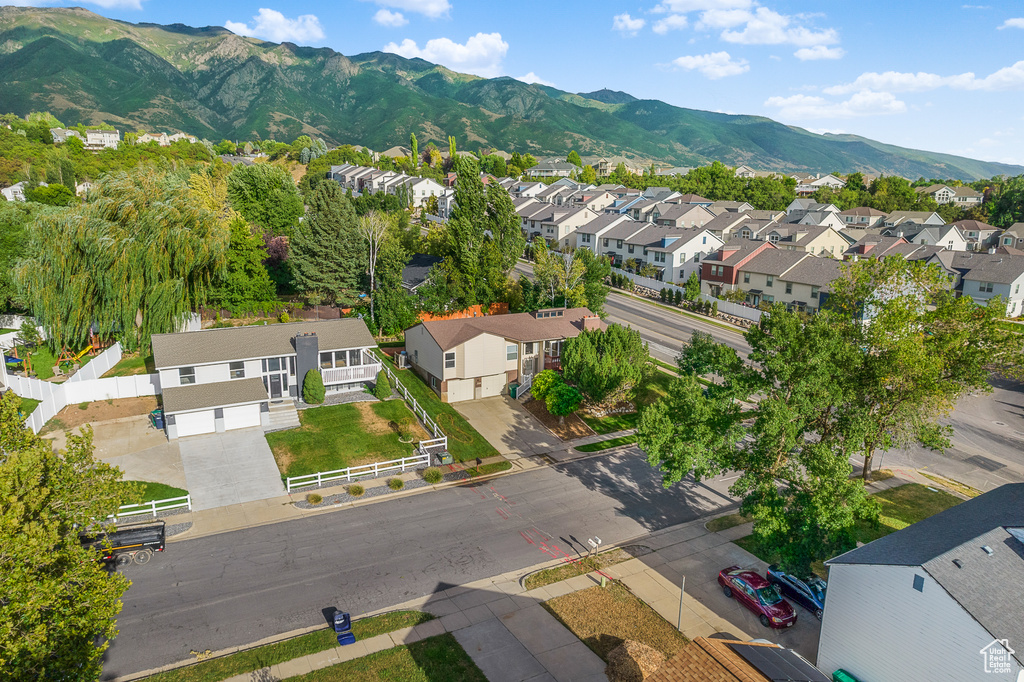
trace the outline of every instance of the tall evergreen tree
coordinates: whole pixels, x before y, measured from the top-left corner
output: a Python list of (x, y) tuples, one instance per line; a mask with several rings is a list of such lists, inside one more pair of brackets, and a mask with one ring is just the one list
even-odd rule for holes
[(290, 261), (296, 288), (308, 297), (343, 305), (352, 305), (357, 301), (366, 267), (366, 252), (355, 212), (350, 202), (336, 182), (320, 183), (310, 199), (308, 213), (290, 243), (291, 250)]
[(574, 150), (569, 152), (566, 161), (569, 163), (574, 165), (578, 167), (582, 167), (583, 165), (581, 158), (578, 153)]
[(418, 150), (418, 142), (414, 132), (410, 134), (411, 161), (415, 169), (419, 165)]
[(390, 335), (398, 333), (416, 323), (416, 312), (411, 298), (402, 285), (402, 274), (409, 257), (396, 236), (392, 234), (385, 239), (378, 257), (376, 272), (376, 288), (373, 294), (375, 306), (375, 322), (378, 329), (382, 334)]
[(211, 302), (236, 310), (244, 310), (253, 304), (274, 300), (276, 289), (263, 262), (267, 259), (267, 252), (262, 238), (255, 235), (243, 217), (237, 215), (230, 223), (230, 240), (227, 255), (227, 268), (223, 278), (218, 285), (211, 293)]
[(521, 220), (507, 191), (496, 183), (487, 186), (486, 199), (487, 227), (496, 246), (499, 254), (501, 267), (507, 276), (511, 273), (519, 259), (522, 255), (526, 245), (526, 241), (521, 225)]

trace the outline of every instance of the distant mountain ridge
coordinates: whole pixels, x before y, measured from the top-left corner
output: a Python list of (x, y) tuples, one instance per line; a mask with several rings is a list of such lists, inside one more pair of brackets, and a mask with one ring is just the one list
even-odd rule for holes
[(20, 115), (46, 109), (68, 123), (111, 123), (124, 129), (179, 130), (210, 139), (245, 139), (256, 135), (290, 141), (301, 134), (319, 136), (330, 142), (360, 144), (379, 150), (406, 143), (414, 131), (422, 148), (431, 140), (443, 148), (452, 134), (462, 149), (494, 148), (538, 155), (564, 155), (573, 148), (582, 155), (621, 155), (639, 160), (691, 166), (718, 160), (731, 165), (745, 164), (756, 169), (817, 172), (860, 172), (963, 179), (1022, 174), (1024, 167), (898, 147), (851, 135), (820, 135), (759, 116), (738, 116), (682, 108), (608, 89), (578, 94), (506, 77), (490, 79), (459, 73), (425, 61), (377, 51), (348, 57), (332, 50), (274, 43), (238, 36), (223, 28), (129, 23), (108, 19), (81, 8), (29, 8), (0, 6), (0, 108)]

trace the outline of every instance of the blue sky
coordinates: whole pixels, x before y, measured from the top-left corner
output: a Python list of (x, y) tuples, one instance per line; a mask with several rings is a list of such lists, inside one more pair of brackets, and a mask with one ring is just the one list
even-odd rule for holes
[[(778, 0), (623, 0), (486, 2), (462, 0), (337, 0), (333, 2), (224, 0), (219, 2), (140, 0), (78, 0), (103, 15), (128, 21), (226, 26), (235, 32), (271, 40), (329, 47), (348, 55), (381, 49), (435, 61), (458, 71), (541, 81), (571, 92), (587, 92), (605, 87), (690, 108), (759, 115), (812, 130), (853, 133), (897, 145), (1024, 165), (1024, 3), (961, 4), (913, 0), (806, 2)], [(43, 0), (19, 4), (66, 4)]]

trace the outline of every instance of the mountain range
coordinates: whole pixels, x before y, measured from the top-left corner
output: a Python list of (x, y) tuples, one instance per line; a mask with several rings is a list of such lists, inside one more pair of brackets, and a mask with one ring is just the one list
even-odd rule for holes
[(971, 179), (1024, 173), (1024, 167), (898, 147), (853, 135), (817, 134), (758, 116), (733, 115), (683, 108), (611, 90), (577, 94), (506, 77), (487, 79), (459, 73), (426, 61), (378, 51), (348, 57), (328, 48), (314, 48), (241, 37), (221, 27), (137, 24), (108, 19), (82, 8), (33, 8), (0, 6), (0, 109), (21, 115), (34, 111), (49, 111), (69, 124), (112, 124), (124, 130), (181, 131), (214, 140), (270, 137), (287, 142), (304, 133), (338, 144), (349, 143), (380, 150), (406, 143), (414, 131), (422, 149), (430, 140), (445, 148), (449, 134), (455, 136), (461, 149), (488, 147), (540, 156), (563, 156), (573, 148), (582, 155), (619, 156), (691, 167), (715, 160), (762, 170), (890, 174), (908, 177)]

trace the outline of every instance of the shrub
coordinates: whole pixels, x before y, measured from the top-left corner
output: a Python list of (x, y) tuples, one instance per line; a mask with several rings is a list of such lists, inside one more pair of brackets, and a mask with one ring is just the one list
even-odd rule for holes
[(563, 382), (562, 377), (556, 372), (552, 370), (544, 370), (535, 376), (531, 389), (534, 397), (539, 400), (545, 400), (552, 387)]
[(282, 311), (277, 318), (280, 323), (287, 323), (290, 321), (290, 317), (287, 311)]
[(576, 411), (582, 402), (583, 396), (576, 388), (562, 382), (560, 382), (549, 391), (545, 401), (548, 412), (553, 415), (559, 417), (560, 423), (564, 423), (564, 417)]
[(660, 291), (660, 300), (665, 303), (668, 292), (668, 291), (664, 286)]
[(680, 305), (682, 301), (682, 291), (680, 290), (676, 290), (674, 296), (674, 302), (676, 305)]
[(382, 401), (389, 399), (392, 394), (392, 387), (385, 371), (381, 369), (376, 378), (373, 390), (373, 396)]
[(87, 402), (83, 402), (78, 405), (79, 409), (84, 411), (88, 409), (89, 407), (89, 403)]
[(711, 313), (713, 317), (717, 317), (718, 315), (718, 305), (717, 300), (712, 303)]
[(318, 505), (322, 503), (323, 499), (321, 495), (316, 493), (311, 493), (306, 496), (306, 500), (308, 504), (314, 505)]
[(320, 372), (315, 368), (308, 371), (304, 377), (303, 386), (303, 399), (306, 403), (313, 404), (322, 404), (326, 396), (326, 390)]
[(366, 492), (363, 486), (359, 484), (353, 484), (348, 486), (347, 490), (348, 494), (354, 497), (358, 497), (362, 496)]
[(395, 491), (400, 490), (404, 487), (405, 484), (403, 480), (399, 478), (392, 478), (387, 480), (387, 484), (390, 489)]
[(424, 470), (422, 474), (423, 480), (432, 485), (439, 483), (443, 480), (443, 475), (441, 471), (433, 466)]

